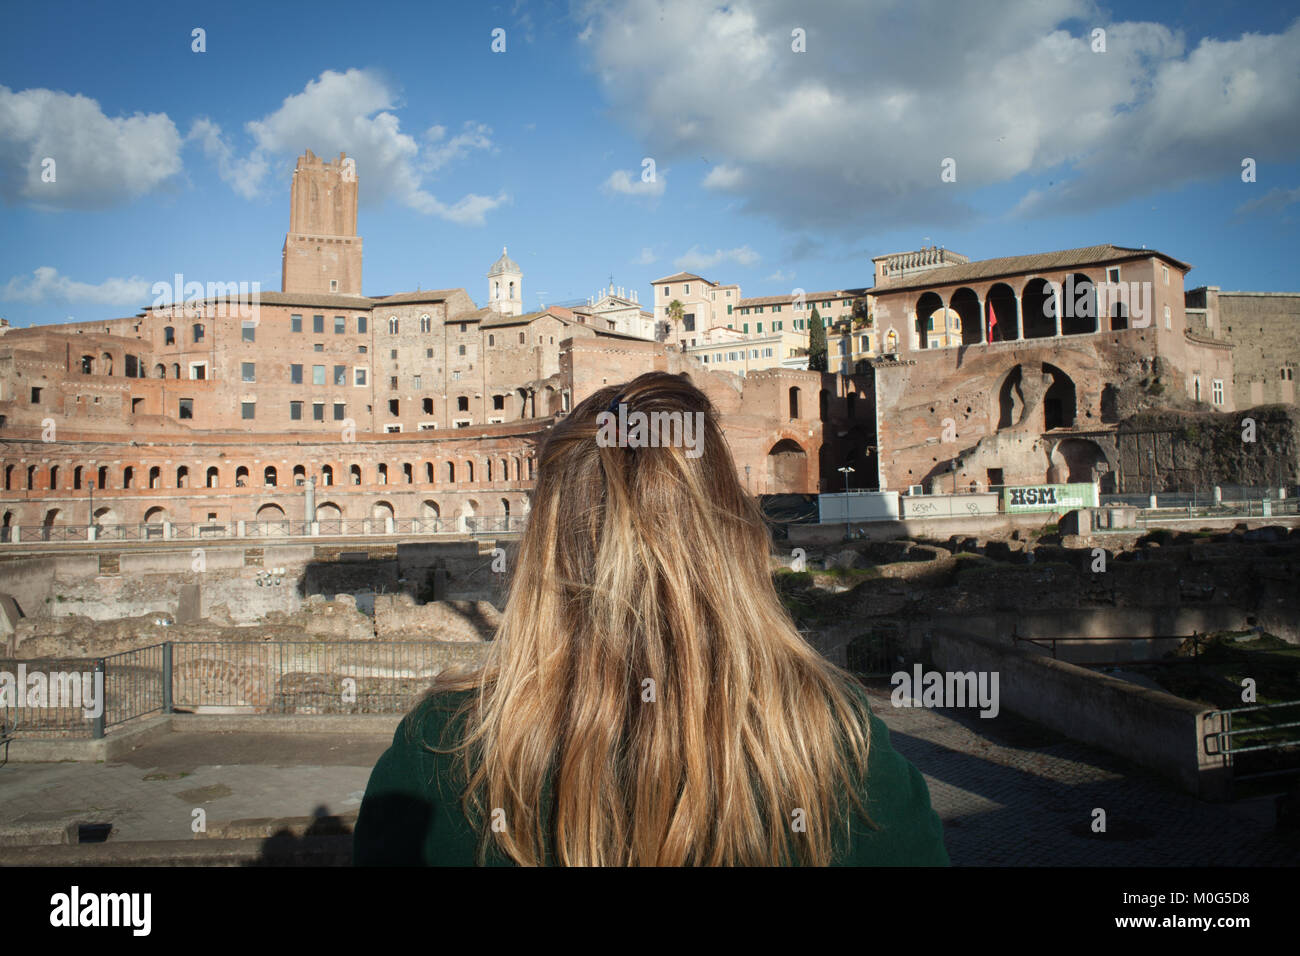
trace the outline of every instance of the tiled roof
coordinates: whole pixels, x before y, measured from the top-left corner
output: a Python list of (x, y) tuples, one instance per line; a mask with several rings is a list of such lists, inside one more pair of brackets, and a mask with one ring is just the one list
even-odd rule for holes
[(696, 280), (702, 281), (711, 285), (715, 284), (700, 276), (693, 274), (684, 272), (680, 272), (671, 276), (652, 281), (652, 285), (660, 283), (681, 281)]
[(388, 296), (372, 297), (374, 304), (378, 306), (393, 304), (424, 302), (439, 302), (443, 301), (462, 289), (445, 289), (441, 290), (429, 290), (394, 294)]
[(895, 282), (883, 281), (867, 292), (876, 294), (1012, 275), (1044, 271), (1053, 271), (1072, 267), (1151, 257), (1161, 258), (1186, 271), (1190, 271), (1190, 265), (1153, 249), (1140, 249), (1105, 244), (1060, 251), (973, 261), (969, 263), (945, 266), (899, 278)]
[[(742, 307), (750, 307), (792, 303), (794, 299), (793, 295), (741, 298), (737, 306)], [(849, 290), (836, 290), (805, 293), (804, 298), (806, 302), (813, 303), (827, 299), (842, 298), (853, 298), (853, 293)]]

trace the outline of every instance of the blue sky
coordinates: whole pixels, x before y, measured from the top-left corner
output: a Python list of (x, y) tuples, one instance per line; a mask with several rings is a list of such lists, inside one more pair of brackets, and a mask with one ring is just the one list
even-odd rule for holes
[[(330, 3), (10, 5), (0, 46), (0, 314), (18, 325), (130, 315), (153, 299), (148, 288), (178, 272), (195, 281), (255, 281), (277, 290), (293, 159), (306, 147), (331, 158), (343, 149), (358, 160), (366, 294), (461, 286), (483, 303), (486, 270), (506, 244), (523, 269), (526, 306), (584, 298), (612, 279), (649, 300), (651, 280), (685, 269), (759, 295), (871, 284), (871, 256), (938, 243), (979, 259), (1111, 242), (1159, 249), (1195, 265), (1188, 284), (1276, 291), (1300, 291), (1294, 268), (1300, 186), (1300, 7), (1290, 3), (1130, 3), (1113, 9), (1080, 0), (1008, 0), (1004, 3), (753, 0), (722, 5), (688, 2)], [(1256, 182), (1241, 181), (1244, 157), (1257, 161)], [(941, 182), (941, 163), (956, 160), (956, 182)], [(55, 183), (41, 181), (43, 159), (55, 159)], [(206, 52), (193, 52), (193, 28), (205, 30)], [(505, 29), (505, 53), (491, 51), (495, 28)], [(642, 182), (643, 159), (654, 159), (655, 182)], [(1105, 29), (1105, 52), (1092, 49), (1096, 27)]]

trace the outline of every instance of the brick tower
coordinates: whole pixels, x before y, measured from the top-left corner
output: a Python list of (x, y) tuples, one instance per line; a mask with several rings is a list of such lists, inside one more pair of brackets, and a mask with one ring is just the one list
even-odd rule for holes
[(362, 264), (362, 241), (356, 233), (358, 183), (355, 162), (341, 153), (337, 162), (324, 162), (308, 150), (297, 161), (291, 189), (291, 219), (282, 254), (282, 292), (361, 294)]

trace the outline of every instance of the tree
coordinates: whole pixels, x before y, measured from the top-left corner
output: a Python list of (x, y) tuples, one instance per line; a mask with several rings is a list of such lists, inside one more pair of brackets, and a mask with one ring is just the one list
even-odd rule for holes
[(679, 300), (675, 299), (668, 305), (668, 317), (674, 329), (679, 329), (684, 317), (684, 306)]
[(814, 371), (827, 371), (827, 347), (825, 331), (817, 309), (814, 305), (809, 322), (809, 328), (808, 369)]

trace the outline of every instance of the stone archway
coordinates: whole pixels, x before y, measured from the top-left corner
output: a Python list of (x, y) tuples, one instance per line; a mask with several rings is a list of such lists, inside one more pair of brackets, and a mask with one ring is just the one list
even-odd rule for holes
[(1095, 441), (1081, 438), (1069, 438), (1060, 442), (1054, 450), (1053, 463), (1059, 463), (1068, 483), (1092, 483), (1100, 480), (1103, 475), (1111, 470), (1110, 463), (1104, 450)]
[(792, 493), (802, 493), (807, 485), (808, 463), (808, 456), (803, 447), (793, 440), (787, 438), (777, 441), (768, 452), (766, 460), (766, 494)]

